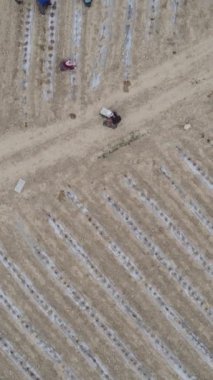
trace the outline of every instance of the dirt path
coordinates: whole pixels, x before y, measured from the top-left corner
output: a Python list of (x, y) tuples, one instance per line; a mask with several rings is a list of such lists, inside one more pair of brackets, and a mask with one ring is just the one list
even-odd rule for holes
[[(113, 133), (100, 127), (101, 121), (98, 117), (92, 117), (92, 110), (89, 110), (83, 117), (83, 123), (77, 120), (68, 122), (61, 125), (59, 123), (50, 126), (46, 129), (28, 130), (14, 134), (5, 134), (0, 144), (0, 156), (2, 184), (5, 189), (10, 182), (14, 183), (19, 176), (27, 176), (28, 174), (35, 174), (37, 169), (41, 170), (46, 167), (52, 166), (59, 160), (65, 160), (68, 158), (76, 158), (81, 159), (87, 156), (89, 150), (90, 152), (101, 151), (104, 147), (115, 139), (120, 139), (125, 135), (133, 131), (140, 129), (142, 133), (147, 132), (147, 128), (139, 128), (147, 121), (154, 118), (160, 113), (168, 109), (177, 103), (191, 97), (204, 93), (210, 92), (212, 87), (212, 80), (211, 65), (213, 53), (211, 38), (183, 54), (165, 65), (155, 69), (150, 73), (138, 80), (137, 85), (128, 95), (128, 101), (126, 94), (115, 94), (114, 98), (111, 102), (118, 105), (118, 109), (124, 110), (123, 121), (123, 125)], [(126, 101), (129, 104), (128, 111), (124, 109)], [(76, 123), (76, 126), (72, 127), (71, 123)], [(155, 133), (154, 129), (148, 133)], [(149, 100), (146, 102), (146, 95)], [(193, 84), (196, 79), (197, 84)]]
[[(5, 16), (1, 18), (0, 31), (1, 64), (0, 141), (0, 300), (1, 310), (0, 359), (1, 375), (7, 380), (26, 378), (30, 380), (168, 380), (211, 380), (213, 364), (212, 349), (213, 299), (212, 295), (213, 191), (213, 112), (212, 33), (210, 23), (213, 12), (211, 1), (139, 0), (94, 0), (91, 9), (84, 8), (83, 1), (57, 0), (56, 7), (50, 8), (45, 17), (39, 15), (35, 0), (27, 0), (20, 7), (12, 0), (2, 0), (0, 8)], [(114, 130), (104, 128), (98, 112), (103, 105), (119, 111), (123, 122)], [(72, 73), (59, 73), (58, 64), (61, 57), (74, 55), (79, 70)], [(20, 195), (13, 190), (20, 176), (27, 182)], [(124, 91), (124, 79), (130, 80)], [(76, 114), (76, 119), (69, 117), (71, 112)]]

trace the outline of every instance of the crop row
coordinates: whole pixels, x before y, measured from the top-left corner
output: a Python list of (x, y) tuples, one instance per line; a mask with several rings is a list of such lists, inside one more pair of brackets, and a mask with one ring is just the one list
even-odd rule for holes
[(134, 262), (132, 258), (113, 240), (111, 238), (109, 234), (106, 230), (90, 212), (86, 206), (82, 203), (80, 201), (75, 192), (71, 190), (65, 191), (66, 198), (73, 203), (79, 209), (95, 232), (106, 244), (107, 247), (117, 260), (125, 269), (134, 280), (143, 285), (145, 291), (153, 300), (157, 306), (164, 315), (192, 346), (201, 356), (203, 360), (212, 365), (213, 356), (208, 349), (200, 340), (174, 308), (168, 303), (159, 291), (149, 282), (147, 280), (144, 274)]
[(178, 242), (184, 247), (186, 252), (203, 268), (205, 273), (210, 276), (213, 276), (213, 270), (212, 266), (207, 259), (201, 249), (195, 246), (187, 237), (185, 232), (178, 226), (175, 223), (169, 215), (165, 211), (161, 209), (156, 200), (152, 198), (148, 195), (147, 191), (140, 189), (136, 182), (134, 178), (130, 176), (126, 176), (124, 182), (129, 189), (133, 190), (139, 199), (141, 201), (166, 225), (168, 229)]
[(111, 378), (99, 358), (96, 357), (86, 343), (80, 340), (80, 339), (74, 331), (69, 325), (57, 312), (45, 299), (38, 291), (30, 280), (18, 267), (1, 249), (0, 251), (0, 260), (7, 270), (9, 270), (13, 277), (15, 278), (26, 293), (30, 297), (40, 310), (44, 313), (51, 323), (53, 323), (64, 335), (71, 344), (82, 354), (90, 365), (98, 370), (100, 374), (101, 378), (109, 380)]
[(50, 225), (57, 236), (64, 240), (67, 245), (70, 249), (70, 254), (74, 254), (79, 260), (89, 271), (97, 282), (101, 285), (114, 301), (119, 308), (125, 313), (140, 330), (142, 333), (149, 341), (155, 350), (159, 352), (161, 355), (175, 372), (180, 374), (183, 379), (194, 379), (193, 375), (189, 374), (180, 361), (173, 353), (157, 334), (146, 324), (141, 316), (128, 302), (119, 290), (117, 290), (115, 286), (109, 278), (104, 275), (93, 261), (90, 254), (80, 245), (67, 229), (48, 212), (48, 220)]
[(127, 226), (133, 235), (146, 249), (151, 257), (159, 262), (163, 267), (169, 274), (179, 285), (194, 304), (198, 307), (205, 317), (211, 321), (213, 320), (213, 312), (205, 299), (196, 288), (192, 285), (190, 280), (178, 269), (172, 259), (168, 258), (166, 254), (141, 230), (138, 226), (134, 220), (121, 206), (118, 202), (114, 200), (111, 196), (105, 193), (103, 195), (107, 203), (121, 219)]

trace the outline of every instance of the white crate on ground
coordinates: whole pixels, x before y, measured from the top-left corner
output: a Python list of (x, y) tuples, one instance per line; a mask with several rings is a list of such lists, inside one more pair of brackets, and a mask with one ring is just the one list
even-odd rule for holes
[(25, 185), (25, 180), (21, 178), (20, 178), (17, 183), (14, 190), (16, 191), (14, 192), (21, 193)]

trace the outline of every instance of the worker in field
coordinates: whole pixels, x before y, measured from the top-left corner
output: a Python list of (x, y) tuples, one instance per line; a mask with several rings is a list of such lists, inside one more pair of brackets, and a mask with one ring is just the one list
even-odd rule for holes
[(49, 0), (36, 0), (40, 13), (44, 15), (48, 7), (49, 6), (51, 5), (51, 1)]

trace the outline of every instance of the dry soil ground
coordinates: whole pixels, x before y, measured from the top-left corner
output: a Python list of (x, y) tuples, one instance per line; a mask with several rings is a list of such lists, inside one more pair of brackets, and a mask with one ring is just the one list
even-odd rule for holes
[[(213, 69), (213, 8), (212, 1), (186, 0), (94, 0), (91, 9), (85, 8), (80, 0), (60, 0), (43, 17), (39, 14), (34, 0), (26, 0), (19, 6), (12, 0), (1, 0), (0, 47), (1, 51), (0, 154), (0, 305), (0, 380), (41, 379), (45, 380), (94, 379), (114, 379), (211, 380), (213, 371), (212, 303), (213, 187)], [(122, 122), (116, 130), (104, 128), (98, 113), (101, 105), (116, 108), (122, 116)], [(60, 57), (73, 56), (78, 66), (75, 73), (59, 73), (58, 68)], [(20, 195), (14, 192), (15, 184), (21, 176), (27, 183)], [(70, 112), (77, 114), (75, 120), (69, 117)]]

